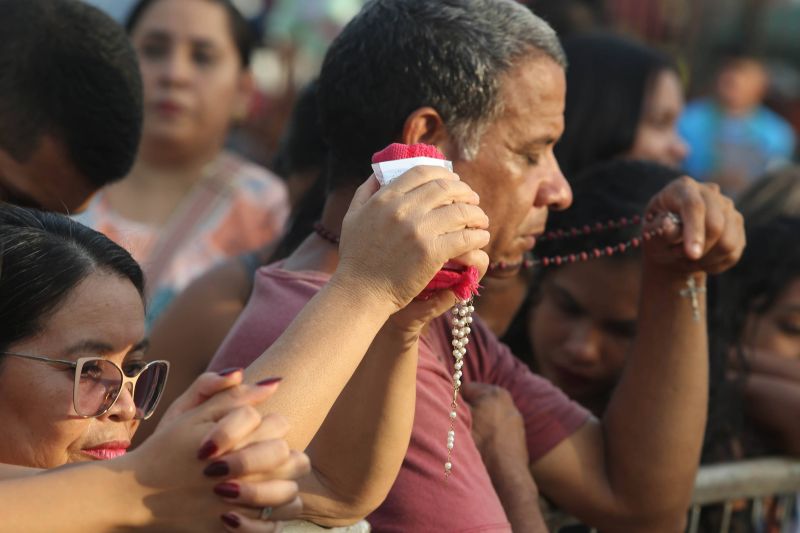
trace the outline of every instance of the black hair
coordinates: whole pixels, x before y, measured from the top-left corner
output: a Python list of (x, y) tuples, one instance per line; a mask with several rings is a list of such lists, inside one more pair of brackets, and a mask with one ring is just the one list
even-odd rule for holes
[(571, 180), (591, 165), (621, 156), (632, 148), (642, 116), (647, 96), (659, 72), (676, 69), (675, 65), (665, 56), (653, 49), (629, 40), (603, 33), (595, 33), (571, 38), (563, 42), (569, 65), (566, 76), (568, 86), (565, 108), (565, 131), (555, 150), (556, 157), (566, 177)]
[(4, 42), (0, 48), (0, 146), (18, 161), (25, 162), (36, 149), (44, 135), (51, 135), (63, 144), (77, 170), (84, 175), (90, 184), (98, 188), (127, 174), (135, 158), (142, 129), (142, 87), (136, 56), (122, 28), (101, 11), (78, 0), (0, 0), (0, 33)]
[(607, 10), (602, 0), (532, 0), (527, 3), (533, 12), (548, 22), (562, 39), (569, 36), (587, 32), (599, 27), (609, 27)]
[[(622, 160), (612, 160), (586, 169), (571, 185), (574, 197), (572, 207), (560, 212), (550, 212), (546, 232), (591, 226), (598, 222), (616, 221), (624, 217), (630, 219), (636, 215), (642, 216), (651, 198), (669, 183), (682, 175), (679, 171), (653, 162)], [(570, 238), (537, 243), (534, 253), (537, 257), (562, 256), (626, 242), (640, 235), (642, 227), (631, 224), (609, 231), (595, 232)], [(538, 302), (542, 284), (557, 265), (544, 268), (538, 267), (533, 276), (529, 293), (502, 340), (511, 347), (512, 352), (535, 369), (535, 360), (527, 329), (529, 313)], [(624, 253), (612, 256), (609, 260), (630, 260), (638, 256), (639, 248), (633, 248)]]
[(512, 0), (371, 0), (346, 26), (327, 51), (319, 78), (320, 120), (331, 155), (330, 189), (355, 186), (369, 175), (371, 155), (397, 139), (409, 114), (420, 107), (431, 106), (440, 114), (455, 145), (467, 157), (475, 154), (483, 127), (500, 111), (499, 90), (503, 75), (522, 57), (547, 57), (564, 66), (563, 52), (553, 30), (523, 6)]
[(748, 313), (763, 314), (771, 308), (789, 284), (800, 277), (800, 248), (797, 244), (800, 233), (800, 216), (779, 216), (747, 229), (747, 246), (739, 262), (730, 270), (714, 278), (710, 310), (710, 324), (714, 337), (723, 345), (725, 350), (741, 345), (741, 338)]
[[(746, 321), (749, 313), (764, 314), (772, 307), (791, 282), (800, 278), (800, 247), (796, 246), (797, 238), (800, 233), (800, 217), (779, 216), (747, 229), (747, 246), (738, 264), (725, 273), (709, 278), (709, 332), (712, 373), (714, 369), (714, 361), (729, 361), (732, 354), (738, 362), (735, 368), (725, 367), (737, 371), (732, 385), (737, 387), (735, 400), (741, 402), (741, 385), (748, 372), (742, 344)], [(711, 404), (706, 441), (722, 442), (718, 434), (735, 435), (745, 447), (744, 451), (747, 456), (776, 452), (753, 431), (742, 433), (742, 428), (746, 426), (740, 403), (735, 403), (729, 408), (730, 399), (723, 396)], [(704, 461), (729, 460), (733, 454), (722, 446), (704, 448)], [(726, 422), (712, 425), (713, 420)], [(724, 374), (716, 379), (725, 379)]]
[(9, 346), (37, 334), (48, 317), (55, 312), (71, 291), (93, 272), (102, 271), (112, 273), (130, 281), (142, 297), (144, 293), (143, 275), (139, 266), (127, 251), (103, 235), (65, 216), (2, 204), (0, 208), (0, 351), (7, 350)]
[[(229, 28), (232, 39), (238, 52), (241, 65), (244, 68), (249, 68), (255, 41), (252, 30), (240, 12), (230, 0), (205, 0), (223, 7), (228, 17)], [(149, 7), (161, 0), (139, 0), (130, 10), (125, 23), (125, 29), (129, 35), (132, 34), (143, 15)]]
[(288, 257), (311, 232), (315, 222), (319, 220), (323, 210), (326, 196), (326, 187), (324, 173), (328, 150), (327, 145), (323, 138), (319, 121), (318, 96), (318, 83), (315, 79), (307, 85), (300, 94), (296, 102), (288, 125), (282, 137), (273, 167), (279, 175), (288, 176), (292, 173), (318, 169), (318, 174), (310, 188), (305, 192), (294, 208), (284, 234), (270, 257), (270, 263)]
[(280, 176), (287, 177), (294, 173), (314, 169), (323, 169), (326, 160), (327, 146), (323, 138), (319, 121), (319, 113), (317, 101), (318, 91), (318, 80), (313, 80), (305, 86), (299, 94), (293, 108), (291, 116), (279, 142), (278, 150), (273, 161), (273, 170)]

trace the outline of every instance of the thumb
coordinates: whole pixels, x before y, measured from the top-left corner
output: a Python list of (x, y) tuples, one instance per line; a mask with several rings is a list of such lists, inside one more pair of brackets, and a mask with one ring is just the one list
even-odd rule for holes
[(359, 186), (354, 195), (350, 205), (351, 208), (357, 208), (363, 206), (380, 188), (380, 184), (373, 173), (361, 186)]
[(476, 382), (467, 382), (462, 385), (461, 390), (462, 396), (468, 403), (473, 403), (490, 390), (492, 386), (484, 383)]
[(241, 385), (229, 388), (223, 391), (218, 393), (201, 405), (195, 408), (199, 413), (202, 419), (216, 422), (232, 410), (241, 406), (247, 405), (256, 406), (265, 401), (274, 394), (278, 387), (279, 382), (267, 379), (254, 385)]
[(192, 383), (169, 407), (159, 422), (159, 427), (168, 423), (175, 418), (201, 404), (220, 392), (240, 384), (243, 378), (243, 373), (241, 369), (230, 369), (221, 373), (211, 372), (206, 372), (197, 377)]

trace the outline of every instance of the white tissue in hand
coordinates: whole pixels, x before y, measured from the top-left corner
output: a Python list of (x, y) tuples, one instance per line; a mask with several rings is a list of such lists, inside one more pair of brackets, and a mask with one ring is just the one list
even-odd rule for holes
[(402, 159), (372, 164), (373, 170), (381, 186), (385, 186), (404, 173), (414, 167), (422, 165), (440, 167), (453, 171), (452, 161), (427, 157), (415, 157), (413, 158)]

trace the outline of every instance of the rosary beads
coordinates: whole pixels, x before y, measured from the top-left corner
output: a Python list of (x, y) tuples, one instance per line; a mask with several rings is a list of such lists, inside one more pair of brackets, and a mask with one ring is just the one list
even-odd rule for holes
[(447, 438), (447, 459), (444, 465), (446, 478), (452, 470), (451, 456), (454, 445), (455, 433), (454, 426), (457, 415), (458, 395), (462, 382), (461, 382), (463, 363), (463, 359), (466, 354), (466, 347), (469, 342), (470, 327), (473, 321), (472, 314), (475, 310), (471, 299), (457, 302), (451, 311), (452, 315), (452, 354), (455, 360), (452, 378), (453, 384), (453, 396), (450, 406), (450, 423)]

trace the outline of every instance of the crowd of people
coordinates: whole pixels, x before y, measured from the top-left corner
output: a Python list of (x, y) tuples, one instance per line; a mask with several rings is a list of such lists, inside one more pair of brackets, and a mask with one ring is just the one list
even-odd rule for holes
[[(332, 41), (317, 76), (298, 96), (271, 172), (224, 148), (229, 129), (245, 114), (254, 88), (249, 29), (230, 0), (138, 0), (123, 26), (80, 0), (0, 0), (0, 425), (0, 531), (274, 531), (293, 520), (334, 528), (367, 522), (374, 531), (547, 532), (539, 497), (601, 531), (682, 532), (699, 464), (800, 451), (800, 201), (800, 171), (789, 164), (795, 144), (791, 128), (761, 106), (766, 76), (758, 60), (737, 55), (722, 67), (716, 98), (685, 106), (680, 69), (667, 55), (633, 40), (601, 32), (560, 39), (546, 21), (515, 0), (370, 0)], [(373, 174), (373, 156), (391, 144), (435, 146), (451, 166), (421, 164), (388, 181)], [(442, 273), (482, 278), (473, 300), (430, 281)]]

